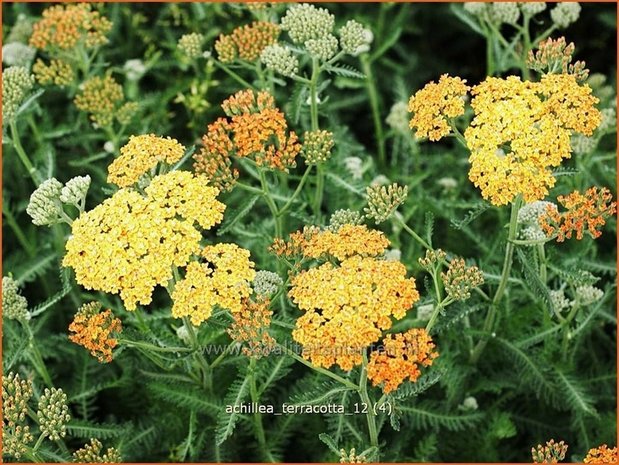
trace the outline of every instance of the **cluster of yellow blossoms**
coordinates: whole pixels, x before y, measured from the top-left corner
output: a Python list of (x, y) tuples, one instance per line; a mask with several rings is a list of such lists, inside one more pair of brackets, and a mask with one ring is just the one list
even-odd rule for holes
[(550, 237), (556, 235), (558, 242), (563, 242), (566, 238), (570, 239), (575, 232), (577, 240), (583, 239), (585, 231), (589, 232), (594, 239), (602, 235), (598, 229), (605, 225), (606, 219), (616, 213), (616, 202), (612, 202), (612, 195), (607, 188), (598, 189), (597, 187), (592, 187), (583, 194), (575, 191), (566, 196), (560, 196), (556, 200), (568, 210), (560, 213), (556, 209), (548, 208), (545, 214), (539, 218), (541, 229)]
[(269, 353), (275, 344), (275, 340), (268, 332), (273, 312), (269, 308), (270, 301), (266, 299), (255, 302), (247, 298), (243, 304), (241, 311), (233, 313), (234, 322), (227, 332), (236, 343), (243, 344), (242, 353), (250, 357), (259, 358)]
[(438, 84), (432, 81), (410, 98), (407, 110), (413, 114), (409, 127), (415, 128), (417, 137), (421, 138), (426, 137), (432, 141), (437, 141), (451, 132), (450, 120), (463, 114), (465, 110), (465, 97), (470, 87), (466, 85), (466, 81), (458, 77), (451, 77), (445, 74), (440, 77)]
[(156, 167), (158, 163), (166, 163), (170, 165), (180, 160), (185, 152), (185, 147), (175, 139), (169, 137), (165, 138), (151, 134), (147, 135), (131, 136), (128, 143), (121, 148), (120, 153), (121, 155), (110, 164), (108, 168), (108, 182), (115, 184), (120, 187), (128, 187), (139, 181), (140, 177)]
[(196, 172), (206, 174), (219, 188), (230, 189), (239, 174), (231, 168), (230, 156), (252, 157), (257, 164), (284, 171), (295, 165), (295, 158), (302, 148), (297, 136), (292, 130), (287, 134), (287, 123), (284, 115), (275, 105), (273, 96), (265, 91), (255, 93), (249, 89), (237, 93), (223, 102), (222, 107), (228, 118), (220, 118), (208, 126), (207, 133), (202, 139), (203, 149), (194, 156)]
[(207, 246), (199, 253), (205, 262), (191, 261), (187, 267), (185, 277), (176, 283), (172, 295), (173, 304), (172, 315), (177, 318), (189, 316), (193, 325), (199, 325), (210, 317), (215, 306), (229, 310), (233, 313), (242, 312), (244, 299), (248, 298), (251, 293), (250, 283), (255, 275), (254, 264), (249, 258), (249, 251), (241, 248), (234, 244), (218, 244), (211, 246)]
[(124, 125), (129, 123), (137, 110), (138, 106), (136, 102), (124, 102), (124, 93), (121, 85), (116, 82), (114, 78), (108, 75), (104, 77), (94, 77), (88, 80), (84, 83), (74, 101), (77, 108), (90, 114), (90, 118), (92, 122), (101, 127), (112, 125), (114, 118)]
[[(375, 257), (385, 251), (388, 242), (381, 233), (369, 231), (363, 226), (347, 226), (341, 227), (338, 233), (328, 232), (315, 232), (300, 246), (301, 254), (306, 248), (311, 258), (332, 256), (341, 261), (339, 265), (328, 262), (300, 273), (292, 277), (289, 295), (295, 304), (305, 313), (297, 320), (293, 335), (294, 340), (303, 345), (303, 356), (316, 365), (328, 368), (335, 364), (347, 371), (362, 363), (362, 350), (380, 339), (382, 332), (392, 327), (392, 317), (402, 319), (406, 312), (419, 298), (414, 279), (406, 277), (406, 267), (399, 262), (383, 260)], [(352, 234), (353, 228), (371, 242), (365, 242)], [(325, 245), (320, 244), (321, 239), (325, 239)]]
[(279, 26), (273, 23), (261, 21), (257, 21), (247, 25), (236, 28), (231, 34), (227, 35), (221, 34), (215, 43), (215, 47), (220, 61), (227, 63), (234, 61), (237, 57), (243, 60), (249, 61), (253, 61), (259, 58), (262, 51), (268, 46), (276, 43), (280, 32)]
[(122, 189), (90, 211), (84, 213), (72, 223), (72, 235), (67, 242), (63, 264), (74, 269), (78, 283), (89, 289), (95, 289), (114, 294), (119, 293), (128, 310), (135, 310), (137, 302), (145, 305), (150, 303), (155, 285), (166, 285), (172, 276), (172, 267), (186, 266), (191, 255), (199, 252), (201, 233), (193, 226), (197, 221), (203, 229), (208, 229), (222, 221), (225, 205), (216, 200), (219, 190), (207, 185), (208, 179), (188, 172), (176, 171), (164, 175), (156, 176), (145, 190), (145, 196), (131, 189)]
[(597, 448), (593, 448), (589, 450), (584, 460), (584, 463), (612, 463), (616, 464), (619, 459), (617, 451), (617, 447), (610, 448), (605, 444)]
[(382, 389), (385, 394), (396, 390), (407, 378), (414, 383), (419, 377), (421, 373), (419, 366), (431, 366), (438, 353), (433, 350), (435, 346), (429, 334), (422, 328), (413, 328), (404, 333), (390, 334), (383, 339), (383, 346), (380, 350), (372, 351), (367, 369), (368, 377), (375, 386), (382, 384)]
[(69, 331), (74, 334), (69, 334), (69, 340), (88, 349), (92, 355), (96, 357), (100, 362), (112, 362), (112, 351), (117, 345), (118, 341), (112, 336), (121, 332), (122, 328), (121, 321), (112, 314), (111, 310), (106, 310), (101, 313), (101, 304), (95, 302), (91, 302), (80, 307), (69, 327)]
[(594, 106), (599, 100), (591, 94), (589, 85), (579, 85), (574, 75), (543, 75), (540, 82), (521, 81), (519, 77), (511, 76), (505, 79), (490, 77), (472, 89), (473, 98), (471, 102), (475, 115), (465, 133), (466, 144), (471, 152), (469, 178), (481, 191), (483, 197), (495, 205), (509, 204), (520, 193), (527, 202), (543, 199), (556, 181), (550, 169), (559, 166), (563, 159), (571, 156), (570, 137), (574, 131), (589, 136), (601, 121), (601, 114)]

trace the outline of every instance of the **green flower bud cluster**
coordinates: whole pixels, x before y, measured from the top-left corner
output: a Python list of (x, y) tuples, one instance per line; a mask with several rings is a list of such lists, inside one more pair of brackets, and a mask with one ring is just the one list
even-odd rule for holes
[(31, 382), (27, 380), (22, 380), (20, 375), (10, 371), (8, 375), (3, 376), (2, 381), (3, 432), (2, 436), (3, 446), (3, 453), (16, 459), (20, 459), (27, 451), (28, 444), (32, 442), (34, 438), (30, 431), (30, 427), (24, 424), (27, 414), (27, 405), (33, 394), (33, 390)]
[(256, 294), (260, 296), (268, 296), (277, 292), (284, 284), (282, 278), (276, 273), (265, 270), (259, 270), (256, 274), (252, 284), (253, 289)]
[(520, 2), (519, 6), (523, 14), (527, 16), (531, 17), (542, 12), (546, 9), (546, 2)]
[(424, 257), (418, 259), (420, 266), (425, 270), (429, 271), (434, 269), (436, 265), (440, 265), (445, 261), (446, 257), (446, 253), (441, 249), (437, 249), (433, 250), (427, 250)]
[(405, 135), (410, 133), (409, 124), (410, 117), (408, 110), (408, 103), (401, 101), (393, 104), (388, 115), (386, 119), (386, 123), (395, 131), (401, 134)]
[(3, 71), (2, 76), (2, 109), (3, 123), (5, 125), (14, 119), (20, 106), (29, 94), (34, 84), (34, 78), (24, 66), (13, 66)]
[(28, 446), (34, 439), (29, 426), (25, 425), (16, 425), (15, 427), (10, 429), (5, 427), (2, 432), (3, 454), (14, 458), (18, 460), (28, 451)]
[(189, 34), (185, 34), (179, 39), (177, 47), (184, 54), (188, 57), (193, 59), (198, 58), (203, 55), (203, 46), (205, 38), (202, 34), (198, 33), (191, 33)]
[(557, 4), (549, 13), (554, 24), (560, 28), (565, 28), (578, 20), (582, 8), (578, 2), (562, 2)]
[(507, 24), (516, 24), (520, 17), (520, 10), (517, 2), (493, 2), (491, 11), (490, 15), (493, 21), (498, 24), (506, 23)]
[(471, 290), (479, 286), (484, 283), (483, 273), (475, 266), (467, 267), (463, 258), (455, 258), (449, 262), (447, 271), (441, 273), (441, 278), (443, 282), (447, 295), (454, 300), (462, 301), (469, 298)]
[(66, 423), (70, 421), (69, 410), (67, 404), (67, 396), (61, 389), (51, 388), (46, 388), (43, 394), (39, 400), (38, 406), (37, 417), (40, 429), (43, 436), (48, 438), (53, 441), (63, 438), (66, 434)]
[(353, 448), (348, 452), (344, 449), (340, 449), (340, 463), (366, 463), (368, 462), (367, 458), (362, 455), (364, 454), (358, 455), (355, 448)]
[(489, 4), (482, 2), (466, 2), (463, 7), (465, 11), (474, 16), (482, 18), (486, 17), (490, 8)]
[(28, 304), (26, 298), (19, 294), (19, 289), (17, 284), (11, 277), (5, 276), (2, 281), (2, 311), (4, 316), (12, 320), (23, 320), (25, 321), (30, 319), (30, 315), (28, 311)]
[(84, 446), (73, 453), (73, 462), (78, 463), (120, 463), (122, 460), (120, 453), (116, 448), (108, 448), (106, 452), (102, 455), (101, 454), (103, 446), (101, 442), (97, 439), (91, 438), (89, 443), (85, 444)]
[(65, 212), (63, 208), (63, 203), (77, 207), (82, 213), (84, 209), (85, 200), (90, 184), (90, 178), (88, 175), (73, 178), (64, 185), (54, 178), (51, 178), (43, 182), (31, 195), (29, 204), (26, 209), (27, 212), (31, 217), (34, 224), (40, 226), (46, 225), (49, 226), (64, 221), (71, 224), (71, 219)]
[(281, 21), (281, 28), (288, 33), (292, 41), (296, 44), (305, 44), (308, 40), (315, 39), (320, 39), (332, 33), (334, 25), (335, 19), (333, 15), (323, 8), (317, 8), (310, 4), (304, 3), (291, 6)]
[(601, 110), (601, 122), (598, 128), (598, 131), (606, 131), (612, 128), (616, 127), (616, 110), (613, 108), (606, 108)]
[(571, 308), (574, 302), (569, 300), (566, 296), (563, 290), (551, 290), (549, 292), (550, 300), (555, 311), (556, 312), (560, 313)]
[(408, 186), (399, 186), (396, 182), (387, 187), (383, 186), (369, 186), (366, 191), (368, 205), (364, 210), (367, 217), (372, 218), (378, 224), (387, 220), (402, 203), (406, 200), (408, 193)]
[(327, 61), (333, 57), (338, 52), (338, 41), (336, 37), (331, 34), (328, 34), (324, 36), (316, 39), (310, 39), (305, 42), (305, 47), (311, 56), (322, 61)]
[(340, 47), (344, 52), (353, 56), (357, 56), (362, 53), (369, 51), (373, 36), (372, 32), (368, 29), (364, 28), (362, 24), (354, 20), (350, 20), (339, 30), (340, 40)]
[(336, 234), (342, 226), (347, 225), (361, 225), (363, 221), (363, 216), (360, 212), (347, 209), (338, 209), (332, 214), (330, 218), (329, 225), (326, 229)]
[(331, 150), (334, 146), (333, 133), (325, 130), (318, 130), (314, 131), (306, 131), (304, 134), (304, 142), (302, 152), (302, 154), (309, 165), (321, 163), (327, 161), (331, 155)]
[(574, 134), (571, 139), (571, 147), (574, 153), (578, 155), (585, 155), (591, 153), (597, 147), (597, 142), (595, 138), (582, 135), (583, 134)]
[(36, 53), (35, 49), (20, 42), (12, 42), (2, 46), (2, 60), (5, 65), (10, 66), (19, 66), (27, 68), (30, 68)]
[(298, 73), (299, 62), (290, 49), (278, 44), (274, 44), (266, 47), (262, 52), (260, 58), (261, 62), (266, 66), (266, 68), (284, 76), (289, 77), (293, 76)]

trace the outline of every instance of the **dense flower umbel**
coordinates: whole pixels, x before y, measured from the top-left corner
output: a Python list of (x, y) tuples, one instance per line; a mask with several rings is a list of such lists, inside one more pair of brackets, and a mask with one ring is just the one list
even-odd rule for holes
[(299, 66), (299, 62), (290, 49), (279, 44), (275, 44), (265, 47), (260, 56), (260, 60), (266, 67), (268, 69), (287, 77), (292, 77), (298, 72)]
[(247, 356), (256, 358), (260, 358), (269, 353), (269, 351), (275, 344), (275, 340), (268, 333), (268, 329), (270, 325), (273, 312), (269, 308), (269, 299), (256, 302), (246, 298), (240, 311), (233, 313), (234, 322), (227, 331), (233, 340), (238, 343), (243, 345), (242, 353)]
[(580, 86), (573, 75), (545, 75), (539, 83), (523, 81), (513, 75), (505, 79), (490, 77), (472, 89), (473, 97), (471, 104), (476, 115), (465, 133), (466, 142), (471, 152), (469, 178), (481, 191), (483, 197), (495, 205), (503, 205), (510, 202), (520, 193), (527, 202), (543, 199), (555, 182), (550, 168), (558, 166), (564, 158), (569, 158), (571, 153), (570, 136), (575, 131), (589, 136), (600, 123), (600, 113), (594, 106), (598, 101), (587, 85)]
[(279, 26), (269, 22), (257, 21), (247, 25), (236, 28), (231, 34), (227, 35), (221, 34), (215, 43), (215, 50), (217, 51), (219, 60), (225, 63), (230, 62), (237, 58), (248, 61), (253, 61), (257, 60), (264, 49), (269, 46), (276, 43), (280, 32)]
[(92, 5), (85, 3), (52, 6), (43, 11), (42, 19), (34, 24), (32, 36), (30, 38), (30, 45), (41, 50), (52, 51), (59, 49), (69, 49), (82, 44), (88, 48), (95, 47), (107, 43), (106, 34), (112, 29), (112, 23), (98, 12), (92, 10)]
[(172, 266), (181, 267), (187, 264), (191, 255), (199, 252), (201, 235), (195, 226), (196, 221), (205, 230), (222, 221), (225, 206), (215, 199), (218, 190), (206, 185), (208, 180), (202, 176), (179, 170), (154, 178), (146, 190), (146, 197), (128, 189), (122, 189), (94, 209), (81, 215), (72, 225), (72, 235), (66, 245), (67, 253), (62, 263), (75, 269), (77, 282), (89, 289), (95, 289), (114, 294), (119, 292), (128, 310), (134, 310), (137, 303), (149, 304), (155, 285), (166, 285), (172, 276)]
[(85, 444), (81, 449), (76, 450), (73, 454), (73, 462), (78, 463), (120, 463), (122, 460), (120, 453), (116, 448), (108, 448), (105, 453), (101, 454), (103, 447), (102, 443), (97, 439), (91, 438), (89, 443)]
[(605, 225), (606, 219), (616, 213), (616, 202), (612, 202), (612, 195), (607, 188), (592, 187), (583, 194), (575, 191), (566, 196), (560, 196), (556, 200), (568, 210), (560, 213), (555, 209), (548, 208), (545, 215), (540, 216), (540, 225), (547, 236), (557, 236), (557, 242), (563, 242), (566, 238), (570, 239), (574, 233), (579, 241), (587, 230), (594, 239), (601, 235), (599, 228)]
[(281, 28), (287, 32), (293, 42), (297, 44), (304, 44), (307, 40), (320, 39), (332, 33), (335, 21), (335, 17), (323, 8), (317, 8), (313, 5), (304, 3), (291, 6), (287, 11), (286, 15), (281, 19)]
[(617, 447), (610, 448), (605, 444), (595, 448), (590, 449), (584, 459), (584, 463), (617, 463), (618, 459)]
[(464, 99), (470, 87), (466, 85), (466, 81), (458, 77), (451, 77), (444, 73), (440, 78), (438, 83), (430, 82), (409, 99), (408, 111), (414, 114), (410, 122), (410, 127), (415, 129), (417, 137), (421, 138), (426, 137), (432, 141), (437, 141), (451, 132), (449, 120), (464, 114)]
[(20, 106), (29, 94), (34, 84), (34, 79), (25, 67), (18, 66), (14, 66), (2, 71), (2, 109), (3, 125), (5, 125), (14, 119)]
[(74, 102), (77, 108), (90, 114), (91, 120), (99, 126), (106, 126), (111, 124), (114, 118), (115, 112), (121, 104), (124, 98), (122, 87), (109, 75), (102, 78), (98, 76), (91, 78), (84, 83), (79, 94), (75, 97)]
[(568, 446), (564, 441), (556, 442), (552, 439), (543, 446), (541, 444), (536, 447), (531, 449), (532, 459), (534, 463), (557, 463), (565, 458)]
[(112, 336), (121, 332), (122, 328), (121, 322), (117, 317), (116, 319), (110, 309), (101, 312), (101, 304), (95, 302), (91, 302), (81, 306), (68, 328), (70, 333), (69, 340), (88, 349), (92, 355), (96, 357), (100, 362), (112, 362), (112, 351), (117, 345), (118, 341)]
[(347, 225), (361, 225), (363, 221), (363, 216), (360, 212), (347, 209), (339, 209), (332, 213), (329, 221), (329, 225), (327, 229), (335, 233), (337, 233), (342, 226)]
[(3, 376), (2, 383), (2, 400), (3, 422), (9, 427), (13, 427), (17, 424), (23, 422), (26, 418), (28, 406), (27, 405), (33, 394), (33, 390), (31, 381), (21, 379), (20, 375), (13, 372)]
[(383, 347), (371, 353), (367, 369), (368, 377), (374, 385), (382, 385), (383, 393), (388, 393), (397, 389), (401, 383), (408, 379), (414, 383), (421, 375), (420, 366), (430, 366), (439, 353), (433, 351), (435, 346), (429, 334), (423, 328), (413, 328), (404, 333), (388, 334), (383, 340)]
[(52, 59), (48, 65), (42, 60), (38, 59), (33, 66), (32, 70), (39, 84), (44, 86), (55, 85), (61, 87), (71, 84), (75, 78), (75, 74), (73, 69), (69, 63), (60, 59)]
[(271, 168), (286, 171), (290, 167), (295, 166), (295, 158), (302, 149), (297, 136), (292, 130), (287, 135), (287, 125), (284, 115), (275, 105), (273, 96), (265, 91), (255, 93), (251, 90), (239, 91), (221, 104), (228, 118), (220, 118), (207, 127), (207, 133), (202, 139), (203, 149), (194, 156), (195, 162), (194, 167), (197, 172), (206, 174), (214, 185), (226, 189), (231, 188), (239, 173), (232, 169), (230, 157), (251, 157), (260, 165), (265, 165)]
[(165, 163), (170, 165), (180, 160), (185, 152), (185, 147), (179, 143), (176, 139), (170, 138), (159, 137), (153, 134), (146, 135), (131, 136), (128, 143), (123, 146), (120, 150), (121, 155), (110, 164), (108, 168), (108, 182), (113, 183), (121, 187), (128, 187), (138, 182), (141, 176), (149, 172), (156, 167), (158, 163)]
[(18, 284), (11, 277), (5, 276), (2, 280), (2, 312), (3, 316), (9, 319), (26, 321), (31, 318), (28, 310), (28, 304), (26, 298), (19, 294)]
[(441, 273), (441, 278), (445, 287), (445, 290), (448, 296), (455, 300), (465, 300), (469, 298), (471, 290), (479, 286), (484, 283), (483, 273), (475, 266), (467, 267), (463, 258), (455, 258), (449, 262), (448, 268), (446, 272)]
[(256, 274), (252, 283), (252, 287), (255, 294), (261, 297), (267, 297), (277, 292), (284, 283), (281, 277), (276, 273), (265, 270), (256, 271)]
[(322, 130), (317, 130), (313, 131), (305, 131), (303, 138), (304, 142), (303, 147), (302, 154), (305, 159), (307, 164), (316, 164), (324, 162), (330, 158), (332, 149), (334, 145), (333, 135), (330, 131)]
[(203, 52), (203, 46), (205, 38), (202, 34), (198, 33), (192, 33), (188, 34), (185, 34), (179, 39), (178, 44), (178, 49), (185, 54), (188, 58), (197, 58), (201, 56)]
[(380, 339), (381, 331), (391, 328), (393, 318), (402, 319), (406, 312), (420, 298), (413, 278), (406, 278), (406, 268), (399, 262), (381, 260), (369, 257), (353, 256), (342, 261), (339, 266), (327, 263), (300, 273), (292, 278), (289, 296), (304, 313), (297, 321), (292, 337), (303, 346), (303, 356), (316, 365), (328, 368), (335, 364), (348, 371), (362, 362), (362, 349)]
[(233, 313), (243, 311), (243, 302), (251, 293), (250, 283), (255, 278), (254, 264), (250, 259), (249, 251), (241, 248), (234, 244), (217, 244), (203, 248), (201, 253), (204, 263), (193, 261), (189, 264), (184, 278), (176, 283), (172, 295), (173, 304), (172, 315), (177, 318), (188, 316), (196, 327), (209, 318), (215, 306), (229, 310)]
[(66, 435), (66, 425), (71, 419), (67, 403), (67, 396), (62, 389), (51, 388), (51, 389), (46, 388), (38, 403), (37, 418), (41, 432), (43, 435), (53, 441), (59, 440)]

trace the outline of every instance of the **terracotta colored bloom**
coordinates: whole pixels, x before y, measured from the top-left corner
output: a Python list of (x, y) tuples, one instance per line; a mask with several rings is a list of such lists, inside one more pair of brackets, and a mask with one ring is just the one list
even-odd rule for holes
[(78, 3), (65, 5), (54, 5), (43, 11), (42, 19), (34, 24), (32, 36), (30, 38), (30, 45), (41, 50), (70, 49), (82, 42), (88, 49), (107, 43), (106, 34), (112, 29), (112, 23), (97, 11), (93, 11), (91, 3)]
[(445, 74), (440, 77), (438, 84), (432, 81), (410, 98), (408, 106), (408, 111), (414, 114), (410, 122), (410, 127), (415, 129), (417, 137), (421, 138), (426, 137), (433, 141), (437, 141), (452, 132), (448, 120), (458, 117), (464, 113), (464, 99), (470, 87), (466, 85), (466, 81), (458, 77), (451, 77)]
[(597, 448), (593, 448), (589, 450), (584, 460), (584, 463), (618, 463), (617, 447), (611, 448), (604, 444)]
[(251, 157), (260, 165), (265, 165), (271, 168), (286, 171), (295, 165), (295, 157), (299, 154), (301, 147), (296, 134), (288, 129), (284, 115), (276, 106), (273, 98), (266, 90), (258, 93), (249, 90), (239, 92), (222, 103), (222, 107), (228, 118), (222, 118), (208, 126), (207, 133), (202, 139), (203, 149), (194, 156), (195, 162), (194, 167), (196, 171), (207, 175), (213, 184), (223, 188), (230, 188), (239, 174), (231, 168), (231, 157)]
[(123, 146), (120, 150), (121, 155), (110, 164), (108, 168), (108, 182), (113, 183), (121, 187), (128, 187), (136, 183), (140, 178), (143, 175), (156, 167), (158, 163), (165, 163), (170, 165), (180, 160), (185, 152), (185, 147), (179, 143), (176, 139), (170, 138), (159, 137), (153, 134), (144, 135), (131, 136), (128, 143)]
[(564, 441), (556, 442), (552, 439), (547, 442), (545, 446), (539, 445), (535, 448), (531, 448), (532, 458), (534, 463), (557, 463), (565, 458), (568, 446)]
[(250, 253), (234, 244), (217, 244), (203, 248), (201, 255), (205, 262), (193, 261), (189, 264), (184, 278), (176, 283), (172, 296), (174, 303), (172, 309), (172, 315), (178, 319), (188, 315), (195, 326), (199, 325), (210, 317), (215, 306), (229, 310), (234, 313), (243, 311), (243, 300), (248, 298), (251, 293), (251, 283), (255, 276), (254, 263), (249, 259)]
[(606, 224), (606, 219), (616, 213), (616, 202), (612, 202), (612, 195), (607, 188), (598, 189), (597, 187), (592, 187), (582, 194), (577, 190), (566, 196), (560, 196), (556, 200), (568, 210), (560, 213), (556, 209), (548, 208), (545, 215), (540, 216), (540, 225), (547, 236), (557, 236), (557, 242), (563, 242), (566, 238), (570, 239), (575, 232), (577, 240), (583, 239), (585, 232), (589, 232), (594, 239), (602, 235), (599, 229)]
[(575, 48), (574, 43), (567, 43), (564, 37), (556, 39), (549, 38), (539, 43), (537, 52), (530, 50), (527, 60), (527, 65), (529, 68), (544, 74), (573, 74), (579, 82), (586, 80), (589, 74), (589, 70), (585, 68), (585, 62), (579, 61), (572, 64), (572, 58)]
[(520, 193), (528, 203), (544, 198), (556, 182), (551, 170), (571, 155), (570, 138), (574, 131), (589, 135), (600, 123), (600, 113), (594, 106), (598, 101), (591, 93), (589, 86), (580, 86), (573, 75), (545, 75), (539, 83), (523, 81), (513, 75), (505, 79), (490, 77), (472, 89), (473, 98), (471, 102), (475, 116), (465, 134), (467, 145), (471, 152), (469, 178), (481, 191), (483, 197), (495, 205), (509, 204)]
[(69, 327), (69, 331), (74, 334), (69, 334), (69, 340), (88, 349), (92, 355), (96, 357), (100, 362), (112, 362), (112, 350), (116, 347), (118, 342), (112, 335), (121, 333), (122, 327), (121, 322), (117, 317), (116, 319), (110, 309), (101, 312), (101, 305), (97, 302), (91, 302), (80, 307)]
[(258, 59), (262, 51), (268, 46), (276, 43), (280, 32), (279, 26), (270, 22), (256, 21), (238, 28), (228, 35), (221, 34), (215, 43), (215, 49), (218, 54), (218, 58), (223, 62), (230, 62), (237, 58), (248, 61), (254, 61)]
[(146, 197), (130, 189), (122, 189), (92, 210), (84, 213), (72, 223), (72, 235), (67, 242), (63, 264), (74, 269), (78, 283), (89, 289), (95, 289), (114, 294), (119, 293), (128, 310), (134, 310), (137, 303), (145, 305), (150, 303), (155, 285), (165, 286), (172, 277), (172, 266), (181, 267), (187, 265), (192, 254), (198, 253), (200, 249), (201, 232), (196, 228), (196, 223), (207, 229), (220, 222), (223, 216), (224, 205), (215, 199), (217, 189), (207, 186), (207, 178), (187, 172), (176, 171), (155, 177), (146, 189)]
[(413, 328), (404, 333), (390, 334), (383, 339), (383, 347), (379, 350), (372, 352), (367, 368), (368, 376), (374, 386), (381, 385), (384, 393), (388, 393), (395, 390), (407, 379), (414, 383), (421, 375), (420, 366), (431, 366), (438, 353), (433, 350), (435, 346), (429, 334), (423, 328)]
[(266, 299), (255, 302), (246, 298), (240, 311), (233, 313), (234, 322), (227, 332), (235, 342), (243, 345), (243, 353), (250, 357), (259, 358), (270, 350), (275, 345), (275, 340), (268, 333), (268, 329), (270, 325), (273, 312), (269, 308), (269, 300)]
[(419, 298), (414, 278), (406, 278), (406, 267), (398, 262), (357, 256), (344, 259), (338, 267), (329, 262), (298, 274), (292, 278), (289, 296), (304, 313), (297, 321), (292, 337), (303, 346), (303, 356), (316, 365), (327, 368), (337, 363), (343, 370), (350, 370), (362, 362), (362, 349), (379, 340), (383, 330), (390, 329), (393, 317), (400, 320)]

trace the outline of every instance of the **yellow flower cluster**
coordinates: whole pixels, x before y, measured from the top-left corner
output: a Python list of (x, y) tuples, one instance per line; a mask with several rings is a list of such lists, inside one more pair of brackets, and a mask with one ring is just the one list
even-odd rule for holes
[(70, 64), (62, 60), (52, 59), (48, 66), (39, 58), (34, 64), (32, 70), (38, 82), (44, 86), (50, 85), (63, 86), (71, 84), (75, 78), (75, 74)]
[(102, 306), (96, 302), (92, 302), (81, 306), (68, 328), (71, 333), (75, 333), (69, 335), (69, 340), (88, 349), (92, 355), (96, 357), (100, 362), (112, 362), (112, 351), (117, 345), (118, 341), (112, 335), (121, 332), (122, 328), (121, 321), (114, 316), (110, 309), (100, 312)]
[(512, 201), (518, 194), (522, 194), (526, 202), (532, 202), (544, 198), (555, 182), (551, 170), (571, 155), (570, 138), (574, 130), (588, 136), (599, 125), (601, 118), (600, 112), (594, 106), (599, 100), (592, 95), (588, 85), (579, 85), (573, 75), (545, 75), (540, 82), (521, 81), (519, 77), (511, 76), (505, 79), (490, 77), (472, 89), (473, 98), (471, 103), (475, 116), (465, 133), (466, 142), (471, 152), (469, 178), (481, 191), (483, 197), (495, 205), (503, 205)]
[(33, 25), (33, 30), (30, 40), (30, 45), (40, 50), (70, 49), (82, 43), (89, 48), (98, 46), (107, 43), (106, 34), (112, 29), (112, 23), (98, 12), (92, 10), (92, 5), (87, 3), (77, 3), (66, 5), (54, 5), (43, 11), (42, 19)]
[(304, 256), (312, 258), (318, 258), (328, 255), (332, 256), (341, 261), (354, 255), (365, 256), (376, 256), (381, 254), (389, 246), (390, 242), (381, 231), (373, 230), (368, 229), (366, 225), (355, 225), (345, 224), (338, 231), (334, 232), (327, 230), (320, 231), (316, 230), (309, 238), (305, 238), (302, 233), (293, 233), (290, 240), (297, 243), (300, 247)]
[(232, 185), (237, 175), (231, 168), (230, 156), (251, 157), (260, 165), (266, 165), (271, 168), (286, 171), (290, 167), (295, 166), (295, 158), (302, 148), (297, 136), (292, 130), (287, 135), (287, 123), (283, 113), (276, 107), (273, 96), (264, 90), (256, 94), (249, 89), (237, 93), (222, 103), (222, 107), (228, 118), (221, 118), (208, 126), (207, 133), (203, 138), (203, 149), (194, 156), (195, 162), (194, 167), (196, 171), (207, 175), (218, 186), (228, 188)]
[(276, 43), (280, 32), (279, 26), (273, 23), (261, 21), (256, 21), (251, 24), (236, 28), (231, 34), (227, 35), (221, 34), (215, 43), (215, 50), (217, 51), (219, 60), (225, 63), (231, 62), (238, 57), (238, 58), (249, 61), (253, 61), (259, 58), (262, 51), (268, 46)]
[(412, 328), (405, 333), (389, 334), (383, 340), (383, 347), (379, 350), (372, 352), (367, 369), (368, 377), (374, 386), (381, 384), (384, 393), (386, 394), (395, 390), (408, 378), (411, 382), (415, 382), (419, 377), (421, 373), (419, 366), (431, 366), (438, 353), (433, 350), (435, 346), (429, 334), (422, 328)]
[(238, 312), (233, 313), (234, 322), (227, 332), (235, 342), (243, 345), (242, 351), (246, 356), (258, 358), (268, 354), (275, 344), (274, 338), (268, 334), (268, 330), (273, 312), (269, 308), (269, 300), (266, 299), (255, 302), (247, 298), (243, 303), (242, 309)]
[(128, 187), (136, 183), (142, 175), (148, 172), (159, 163), (163, 163), (172, 164), (181, 159), (185, 151), (185, 147), (175, 139), (169, 137), (165, 138), (156, 136), (152, 134), (147, 135), (131, 136), (128, 142), (120, 150), (121, 155), (110, 164), (108, 168), (108, 182), (113, 183), (120, 187)]
[(432, 81), (426, 85), (409, 99), (408, 109), (413, 115), (410, 121), (410, 127), (416, 130), (417, 137), (421, 138), (426, 137), (432, 141), (437, 141), (451, 132), (449, 120), (464, 114), (464, 99), (470, 87), (466, 85), (466, 81), (458, 77), (451, 77), (445, 74), (440, 77), (438, 84)]
[(612, 463), (616, 464), (618, 461), (617, 447), (610, 448), (605, 444), (597, 448), (593, 448), (589, 450), (584, 460), (584, 463)]
[(172, 276), (172, 267), (186, 266), (191, 255), (199, 252), (201, 234), (194, 226), (194, 222), (199, 222), (206, 229), (221, 221), (225, 206), (215, 199), (218, 192), (215, 188), (208, 187), (206, 178), (186, 172), (173, 172), (168, 174), (155, 177), (146, 190), (146, 197), (130, 189), (122, 189), (91, 211), (83, 213), (72, 225), (72, 235), (67, 242), (63, 265), (74, 268), (78, 283), (89, 289), (95, 289), (114, 294), (119, 293), (128, 310), (134, 310), (137, 303), (146, 305), (150, 303), (155, 285), (166, 285)]
[(327, 368), (337, 363), (344, 371), (362, 363), (362, 349), (380, 339), (381, 331), (391, 328), (393, 318), (402, 319), (406, 312), (419, 298), (414, 279), (406, 277), (406, 267), (399, 262), (381, 260), (371, 257), (354, 256), (344, 259), (338, 267), (329, 262), (300, 273), (292, 278), (289, 296), (304, 313), (297, 321), (292, 337), (303, 346), (303, 356), (316, 365)]
[(175, 318), (190, 317), (192, 324), (199, 325), (210, 317), (215, 306), (229, 310), (233, 313), (242, 311), (244, 299), (248, 298), (251, 293), (250, 283), (255, 275), (254, 264), (250, 259), (249, 251), (241, 248), (234, 244), (218, 244), (206, 247), (201, 251), (201, 257), (205, 259), (204, 264), (193, 260), (187, 267), (185, 278), (176, 283), (172, 296), (173, 303), (172, 314)]
[(115, 81), (112, 77), (108, 75), (102, 78), (97, 76), (86, 81), (74, 101), (77, 108), (90, 114), (90, 119), (97, 125), (102, 127), (111, 125), (116, 117), (121, 123), (125, 123), (129, 121), (137, 109), (137, 104), (133, 102), (128, 102), (123, 105), (124, 97), (122, 86)]

